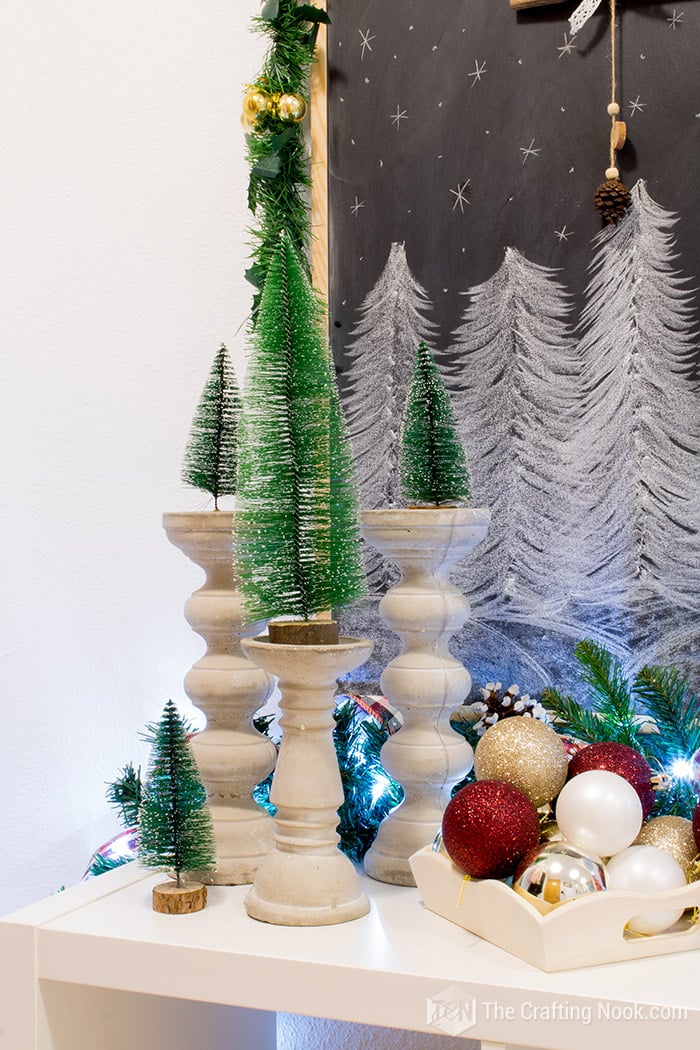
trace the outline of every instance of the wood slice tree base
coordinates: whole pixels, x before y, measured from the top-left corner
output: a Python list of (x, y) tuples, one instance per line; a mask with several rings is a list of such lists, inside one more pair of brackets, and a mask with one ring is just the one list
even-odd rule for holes
[(175, 882), (170, 881), (154, 886), (152, 893), (152, 903), (154, 911), (164, 914), (188, 914), (202, 910), (207, 904), (207, 887), (200, 883), (184, 883), (178, 887)]
[(319, 619), (307, 621), (286, 621), (270, 622), (268, 626), (269, 641), (276, 644), (297, 645), (337, 645), (339, 641), (339, 629), (336, 621)]

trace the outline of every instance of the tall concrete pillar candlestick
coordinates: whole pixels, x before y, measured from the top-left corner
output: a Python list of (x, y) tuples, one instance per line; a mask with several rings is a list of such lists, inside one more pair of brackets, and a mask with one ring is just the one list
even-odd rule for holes
[(350, 860), (338, 849), (337, 812), (344, 798), (332, 733), (336, 679), (365, 661), (372, 649), (371, 641), (341, 637), (337, 644), (279, 644), (267, 638), (244, 639), (243, 650), (266, 671), (279, 677), (282, 739), (270, 797), (275, 806), (275, 846), (258, 868), (255, 881), (245, 900), (246, 911), (254, 918), (279, 925), (314, 926), (342, 923), (366, 915), (370, 905), (360, 886), (358, 876)]
[(219, 885), (251, 884), (261, 860), (273, 846), (273, 825), (271, 816), (251, 799), (251, 790), (273, 770), (276, 757), (275, 745), (252, 726), (252, 716), (265, 702), (275, 686), (272, 677), (249, 660), (241, 648), (241, 638), (261, 632), (262, 623), (243, 625), (233, 563), (233, 512), (216, 511), (195, 513), (165, 513), (162, 522), (169, 540), (207, 573), (204, 584), (189, 597), (185, 605), (185, 616), (192, 629), (203, 637), (208, 647), (204, 656), (194, 664), (184, 679), (185, 694), (206, 714), (207, 727), (193, 738), (192, 745), (201, 777), (207, 791), (214, 827), (217, 857), (215, 869), (202, 880)]
[(384, 694), (403, 716), (403, 727), (384, 744), (380, 757), (385, 769), (404, 787), (405, 799), (382, 823), (375, 841), (365, 857), (365, 871), (377, 880), (400, 885), (416, 885), (407, 859), (416, 851), (435, 840), (452, 787), (470, 771), (474, 756), (470, 745), (449, 724), (449, 715), (468, 695), (472, 682), (468, 670), (448, 652), (448, 641), (469, 617), (469, 603), (448, 578), (449, 569), (485, 538), (490, 520), (489, 510), (460, 507), (421, 508), (364, 510), (361, 515), (363, 537), (401, 569), (401, 578), (379, 602), (381, 619), (402, 639), (403, 651), (386, 666), (379, 683)]

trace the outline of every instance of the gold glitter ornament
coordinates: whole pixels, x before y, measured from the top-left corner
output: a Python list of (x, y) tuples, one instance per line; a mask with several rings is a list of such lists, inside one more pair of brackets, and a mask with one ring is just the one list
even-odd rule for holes
[(536, 718), (516, 717), (499, 721), (489, 728), (479, 742), (475, 751), (474, 768), (477, 780), (500, 780), (517, 786), (538, 808), (556, 797), (566, 781), (568, 769), (568, 758), (564, 743), (554, 730)]
[(252, 88), (244, 94), (243, 103), (242, 121), (250, 127), (254, 127), (259, 118), (268, 110), (270, 96), (265, 92), (258, 88)]
[(664, 850), (674, 858), (682, 869), (688, 881), (695, 881), (697, 876), (693, 865), (698, 853), (691, 821), (679, 816), (667, 815), (654, 818), (644, 823), (633, 845), (650, 845)]
[(281, 94), (277, 103), (277, 114), (280, 120), (290, 123), (300, 123), (305, 118), (307, 110), (307, 104), (305, 100), (300, 94)]

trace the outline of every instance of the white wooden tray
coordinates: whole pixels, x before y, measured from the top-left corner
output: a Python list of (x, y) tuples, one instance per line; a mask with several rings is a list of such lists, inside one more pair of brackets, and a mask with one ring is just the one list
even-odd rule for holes
[(568, 902), (544, 916), (506, 884), (496, 880), (468, 879), (446, 855), (434, 851), (429, 846), (412, 855), (410, 864), (425, 906), (432, 911), (547, 972), (685, 951), (700, 948), (700, 921), (695, 922), (693, 912), (688, 910), (672, 929), (653, 936), (634, 935), (624, 929), (634, 916), (650, 910), (700, 907), (700, 881), (679, 889), (647, 895), (620, 891), (605, 891)]

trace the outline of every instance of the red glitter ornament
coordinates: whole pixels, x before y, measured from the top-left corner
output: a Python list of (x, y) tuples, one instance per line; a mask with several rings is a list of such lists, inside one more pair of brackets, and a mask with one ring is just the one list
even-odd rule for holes
[(698, 804), (695, 809), (693, 814), (692, 821), (693, 832), (695, 840), (695, 842), (699, 852), (700, 852), (700, 804)]
[(535, 806), (519, 789), (508, 783), (494, 780), (483, 780), (466, 785), (449, 802), (444, 812), (442, 826), (443, 844), (449, 856), (462, 871), (476, 878), (504, 878), (510, 875), (523, 855), (538, 843), (540, 834), (539, 818)]
[(652, 770), (646, 758), (639, 752), (630, 746), (615, 742), (598, 742), (585, 747), (572, 757), (569, 766), (569, 779), (585, 771), (592, 770), (605, 770), (616, 774), (626, 780), (635, 788), (641, 801), (644, 820), (649, 814), (654, 804), (655, 794), (652, 782)]

